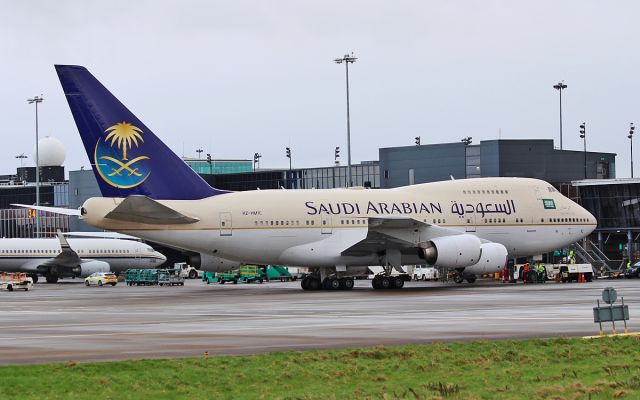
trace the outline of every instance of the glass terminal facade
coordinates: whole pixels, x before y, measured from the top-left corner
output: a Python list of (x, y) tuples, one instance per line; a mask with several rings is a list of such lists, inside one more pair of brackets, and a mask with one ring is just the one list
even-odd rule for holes
[(184, 161), (194, 170), (199, 174), (220, 174), (241, 173), (253, 171), (253, 160), (211, 160), (201, 159), (183, 158)]

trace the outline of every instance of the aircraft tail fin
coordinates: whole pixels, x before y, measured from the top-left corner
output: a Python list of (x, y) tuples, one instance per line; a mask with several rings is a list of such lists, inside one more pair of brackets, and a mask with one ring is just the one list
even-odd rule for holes
[(55, 65), (56, 70), (75, 121), (101, 190), (103, 197), (126, 197), (130, 195), (143, 195), (155, 200), (180, 200), (205, 198), (226, 192), (211, 187), (179, 157), (172, 151), (148, 128), (112, 94), (83, 66)]

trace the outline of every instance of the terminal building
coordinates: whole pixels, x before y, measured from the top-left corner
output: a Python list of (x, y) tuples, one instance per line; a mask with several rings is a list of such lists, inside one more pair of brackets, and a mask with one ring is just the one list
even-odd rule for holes
[[(640, 180), (616, 179), (615, 153), (573, 151), (554, 149), (552, 140), (484, 140), (477, 144), (462, 142), (379, 148), (379, 161), (369, 161), (351, 165), (353, 185), (372, 189), (396, 187), (444, 180), (486, 177), (528, 177), (541, 179), (551, 183), (563, 193), (579, 203), (597, 217), (599, 225), (593, 236), (594, 244), (608, 256), (612, 265), (630, 257), (635, 260), (639, 259), (638, 244), (640, 232)], [(275, 169), (257, 168), (253, 160), (223, 160), (184, 158), (185, 162), (198, 173), (212, 186), (224, 190), (241, 191), (258, 189), (322, 189), (347, 187), (347, 166), (340, 165), (312, 168)], [(0, 176), (0, 236), (5, 237), (35, 237), (35, 225), (26, 210), (10, 207), (12, 203), (35, 204), (35, 167), (19, 168), (16, 174)], [(64, 171), (62, 166), (41, 167), (40, 203), (44, 205), (77, 208), (88, 198), (101, 195), (92, 169), (70, 171), (68, 181), (63, 181)], [(42, 236), (52, 236), (58, 228), (63, 231), (90, 231), (95, 229), (74, 218), (41, 213)]]

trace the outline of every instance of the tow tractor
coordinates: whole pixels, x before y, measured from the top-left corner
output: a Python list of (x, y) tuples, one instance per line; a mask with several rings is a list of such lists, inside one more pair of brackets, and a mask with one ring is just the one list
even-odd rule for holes
[(0, 289), (5, 289), (9, 291), (19, 290), (23, 290), (27, 291), (31, 289), (33, 285), (33, 279), (25, 273), (10, 273), (2, 272), (0, 275)]

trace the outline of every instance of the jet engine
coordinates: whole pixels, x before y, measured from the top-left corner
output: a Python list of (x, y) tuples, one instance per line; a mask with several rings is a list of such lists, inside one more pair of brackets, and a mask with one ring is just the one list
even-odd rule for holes
[(462, 234), (435, 238), (419, 245), (423, 252), (426, 262), (431, 265), (435, 265), (452, 269), (466, 267), (476, 264), (480, 260), (481, 254), (481, 242), (479, 238), (470, 234)]
[(202, 253), (192, 253), (187, 256), (187, 263), (197, 269), (210, 272), (225, 272), (240, 266), (240, 262), (230, 260)]
[(499, 272), (505, 265), (507, 261), (507, 249), (502, 244), (496, 243), (485, 243), (481, 245), (482, 254), (479, 261), (475, 264), (464, 268), (464, 274), (473, 274), (478, 275)]
[(84, 278), (96, 272), (110, 272), (110, 266), (107, 262), (92, 260), (94, 261), (88, 261), (84, 262), (78, 267), (74, 268), (73, 272), (77, 276)]

